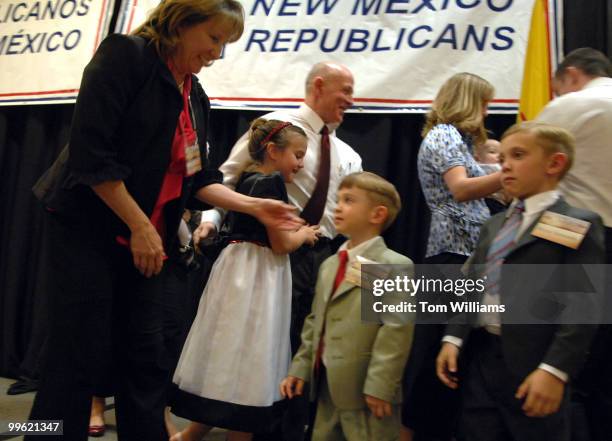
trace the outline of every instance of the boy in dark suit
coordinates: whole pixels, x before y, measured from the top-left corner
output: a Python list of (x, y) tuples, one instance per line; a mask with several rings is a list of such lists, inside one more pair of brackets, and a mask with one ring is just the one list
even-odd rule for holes
[[(458, 357), (462, 355), (461, 389), (462, 395), (461, 429), (466, 440), (561, 441), (569, 440), (568, 383), (582, 365), (596, 326), (572, 324), (524, 324), (509, 323), (509, 311), (494, 313), (477, 313), (464, 324), (449, 324), (437, 361), (437, 376), (450, 388), (458, 388)], [(569, 132), (553, 126), (531, 122), (514, 125), (503, 135), (500, 156), (503, 189), (515, 199), (507, 212), (496, 215), (483, 225), (478, 244), (471, 258), (470, 276), (484, 278), (486, 288), (480, 303), (486, 305), (501, 305), (514, 301), (518, 293), (532, 305), (545, 304), (549, 293), (542, 289), (537, 277), (528, 277), (525, 273), (538, 268), (525, 265), (520, 269), (516, 264), (604, 264), (603, 228), (600, 217), (594, 213), (567, 205), (556, 189), (559, 181), (571, 166), (574, 153), (574, 141)], [(569, 244), (563, 240), (564, 233), (550, 235), (545, 239), (537, 232), (546, 218), (563, 227), (563, 222), (577, 223), (589, 227), (577, 243)], [(576, 267), (565, 267), (566, 272)]]

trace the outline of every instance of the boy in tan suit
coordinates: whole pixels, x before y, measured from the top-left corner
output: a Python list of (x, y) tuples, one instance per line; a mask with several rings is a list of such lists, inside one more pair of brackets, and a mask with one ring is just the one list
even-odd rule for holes
[(310, 383), (310, 400), (318, 400), (312, 440), (316, 441), (353, 440), (358, 441), (371, 440), (382, 441), (398, 439), (400, 423), (399, 412), (401, 376), (411, 347), (413, 324), (365, 323), (361, 321), (361, 287), (344, 278), (346, 271), (359, 256), (375, 263), (406, 265), (412, 273), (412, 260), (387, 248), (380, 234), (393, 222), (401, 206), (399, 195), (392, 184), (373, 173), (363, 172), (349, 175), (340, 184), (334, 222), (338, 232), (350, 238), (336, 254), (324, 261), (319, 271), (312, 311), (305, 321), (302, 333), (302, 344), (293, 360), (288, 376), (281, 384), (281, 393), (288, 398), (303, 394), (304, 383)]

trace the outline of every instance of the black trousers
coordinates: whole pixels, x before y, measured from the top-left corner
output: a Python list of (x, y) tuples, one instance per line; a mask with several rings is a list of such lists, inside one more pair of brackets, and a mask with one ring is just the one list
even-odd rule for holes
[(164, 346), (163, 325), (164, 307), (163, 288), (163, 274), (146, 279), (134, 268), (130, 251), (121, 247), (92, 227), (87, 219), (66, 221), (50, 213), (46, 218), (50, 243), (47, 262), (48, 288), (51, 315), (47, 356), (40, 386), (30, 414), (30, 420), (55, 419), (64, 421), (64, 440), (86, 441), (91, 401), (100, 381), (111, 373), (113, 379), (119, 440), (167, 441), (163, 417), (168, 379), (169, 361)]
[[(572, 441), (608, 441), (612, 436), (612, 324), (601, 324), (592, 343), (587, 360), (583, 369), (578, 376), (574, 384), (572, 399), (573, 414), (572, 419)], [(608, 322), (612, 316), (612, 275), (608, 270), (606, 284), (606, 318)], [(612, 228), (605, 228), (606, 252), (606, 264), (612, 264)]]
[(303, 325), (306, 317), (310, 314), (315, 291), (315, 287), (319, 268), (323, 261), (336, 252), (344, 239), (340, 238), (332, 240), (322, 237), (314, 247), (304, 245), (290, 255), (292, 278), (291, 346), (293, 356), (297, 351), (301, 343), (301, 334)]
[[(447, 441), (451, 440), (455, 432), (458, 420), (460, 395), (458, 391), (446, 387), (437, 377), (435, 369), (435, 364), (445, 330), (446, 325), (438, 324), (416, 323), (410, 356), (405, 369), (403, 383), (402, 424), (415, 432), (415, 441)], [(447, 277), (457, 278), (462, 276), (458, 270), (460, 265), (465, 262), (467, 256), (450, 253), (443, 253), (426, 259), (425, 263), (431, 265), (451, 265), (457, 268), (457, 274), (448, 274)], [(443, 300), (447, 296), (440, 296)]]
[(482, 329), (472, 331), (465, 350), (466, 365), (462, 379), (461, 394), (462, 392), (460, 427), (461, 437), (466, 441), (570, 441), (570, 430), (569, 393), (567, 389), (559, 411), (545, 418), (535, 418), (526, 416), (522, 410), (523, 400), (519, 400), (514, 397), (516, 390), (523, 379), (514, 377), (508, 369), (502, 354), (500, 338)]

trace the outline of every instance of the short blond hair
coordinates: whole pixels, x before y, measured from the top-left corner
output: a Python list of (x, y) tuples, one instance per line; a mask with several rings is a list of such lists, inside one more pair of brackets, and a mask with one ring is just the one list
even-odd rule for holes
[(454, 126), (461, 132), (471, 135), (475, 144), (480, 144), (487, 140), (486, 130), (484, 126), (483, 103), (492, 100), (494, 96), (494, 88), (486, 79), (474, 74), (464, 72), (453, 75), (442, 85), (433, 102), (431, 110), (426, 114), (426, 122), (422, 132), (423, 138), (435, 126), (439, 124), (450, 124)]
[(150, 40), (162, 58), (166, 58), (174, 54), (179, 42), (178, 32), (180, 28), (196, 25), (213, 18), (220, 17), (224, 19), (231, 30), (229, 42), (236, 42), (241, 36), (244, 29), (244, 10), (240, 2), (236, 0), (166, 0), (160, 2), (150, 13), (145, 22), (133, 31), (132, 35), (140, 36)]
[(521, 133), (526, 133), (534, 135), (539, 142), (539, 145), (547, 155), (551, 155), (555, 153), (562, 153), (567, 156), (568, 160), (565, 168), (559, 175), (559, 179), (563, 178), (567, 172), (573, 165), (575, 153), (575, 138), (570, 132), (563, 128), (549, 124), (533, 121), (528, 121), (515, 124), (506, 130), (500, 139), (502, 140), (511, 135)]
[(341, 181), (339, 189), (355, 187), (364, 190), (367, 194), (369, 199), (376, 205), (381, 205), (387, 208), (388, 215), (382, 227), (382, 232), (392, 225), (401, 209), (401, 199), (394, 185), (380, 176), (370, 172), (357, 172), (348, 175)]

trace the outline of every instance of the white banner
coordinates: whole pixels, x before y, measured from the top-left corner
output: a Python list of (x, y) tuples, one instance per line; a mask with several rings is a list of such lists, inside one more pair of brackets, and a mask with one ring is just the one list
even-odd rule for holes
[(115, 0), (47, 0), (41, 1), (27, 0), (0, 0), (0, 105), (61, 103), (74, 102), (77, 95), (83, 70), (107, 32)]
[[(265, 110), (298, 106), (303, 97), (305, 75), (316, 61), (333, 60), (347, 65), (355, 75), (355, 106), (352, 112), (423, 112), (428, 110), (437, 91), (444, 81), (454, 73), (466, 71), (480, 75), (495, 85), (496, 97), (489, 109), (492, 113), (517, 113), (526, 46), (534, 0), (243, 0), (247, 18), (244, 35), (238, 42), (228, 45), (223, 58), (201, 72), (200, 77), (215, 108), (261, 109)], [(119, 32), (129, 32), (146, 16), (146, 12), (157, 4), (157, 0), (125, 0)], [(561, 0), (548, 0), (551, 58), (554, 67), (560, 50), (561, 34)]]

